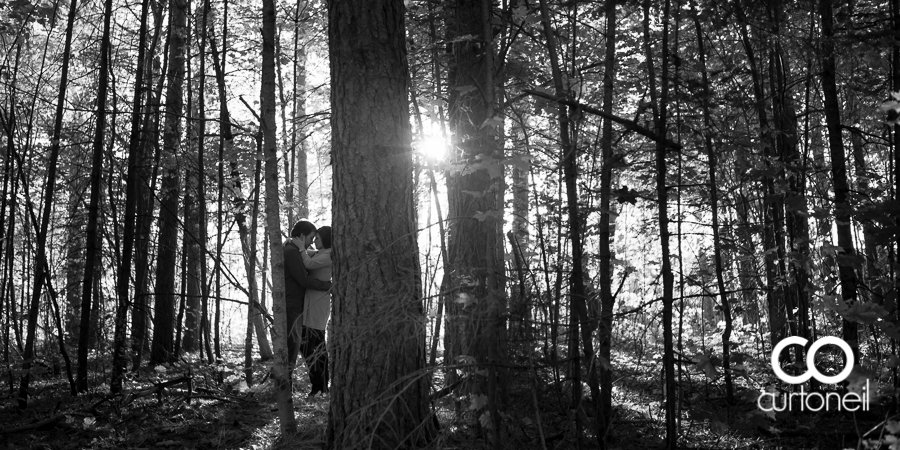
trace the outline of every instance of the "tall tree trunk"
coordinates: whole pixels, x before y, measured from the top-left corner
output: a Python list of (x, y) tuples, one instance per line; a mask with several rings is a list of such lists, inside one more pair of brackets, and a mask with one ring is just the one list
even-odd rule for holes
[[(207, 356), (207, 360), (211, 362), (219, 360), (218, 322), (216, 322), (216, 339), (215, 344), (216, 356), (213, 355), (213, 343), (209, 315), (210, 286), (208, 280), (208, 269), (205, 256), (208, 248), (208, 214), (206, 190), (206, 169), (205, 158), (206, 116), (205, 102), (206, 82), (206, 33), (201, 31), (200, 64), (201, 79), (199, 85), (199, 99), (200, 121), (198, 141), (198, 191), (200, 224), (198, 237), (201, 255), (200, 262), (200, 278), (202, 302), (202, 312), (201, 327), (204, 331), (203, 339)], [(205, 30), (209, 6), (209, 0), (204, 0), (202, 25)], [(220, 301), (217, 296), (216, 301)]]
[[(884, 305), (884, 289), (889, 286), (889, 279), (881, 269), (878, 260), (878, 239), (875, 234), (877, 230), (875, 222), (869, 217), (860, 217), (858, 221), (862, 229), (862, 253), (865, 257), (864, 271), (860, 266), (858, 282), (863, 286), (858, 293), (860, 301)], [(853, 126), (850, 130), (850, 154), (852, 158), (854, 175), (851, 179), (851, 187), (857, 193), (854, 197), (855, 207), (862, 211), (871, 211), (874, 205), (873, 199), (879, 196), (879, 193), (873, 193), (870, 187), (870, 177), (879, 175), (870, 171), (866, 160), (867, 154), (864, 132)], [(850, 123), (865, 123), (866, 117), (867, 101), (860, 98), (860, 93), (856, 88), (847, 89), (846, 101), (846, 109)], [(849, 68), (848, 79), (855, 80), (865, 69), (860, 70), (863, 65), (854, 53), (855, 48), (850, 43), (849, 54)], [(851, 1), (847, 5), (843, 26), (853, 30), (858, 25), (853, 22), (855, 2)], [(886, 322), (877, 322), (869, 325), (873, 331), (873, 336), (877, 344), (878, 336), (875, 331), (875, 326)], [(881, 357), (876, 347), (876, 358)]]
[[(91, 303), (88, 332), (88, 348), (103, 354), (106, 341), (103, 337), (104, 329), (101, 323), (102, 318), (104, 315), (103, 309), (105, 305), (100, 283), (103, 276), (103, 266), (102, 262), (104, 241), (101, 233), (104, 225), (99, 222), (103, 219), (98, 216), (98, 225), (97, 240), (93, 268), (94, 274), (92, 278), (93, 286), (91, 290)], [(103, 209), (102, 174), (101, 175), (101, 192), (98, 201), (98, 214)]]
[[(182, 159), (184, 166), (185, 179), (183, 203), (184, 211), (184, 220), (183, 247), (186, 254), (186, 265), (183, 269), (186, 286), (186, 294), (183, 298), (185, 312), (182, 331), (181, 350), (186, 353), (193, 353), (201, 350), (201, 323), (202, 319), (200, 267), (203, 257), (199, 243), (200, 223), (199, 204), (202, 200), (196, 196), (199, 194), (198, 184), (197, 161), (195, 154), (186, 153)], [(195, 149), (198, 144), (197, 135), (197, 123), (192, 123), (188, 146)], [(197, 117), (198, 111), (192, 98), (189, 102), (192, 117)]]
[[(308, 146), (305, 127), (298, 129), (299, 124), (306, 124), (306, 107), (308, 94), (306, 90), (307, 74), (307, 46), (299, 44), (301, 32), (300, 21), (301, 13), (305, 11), (308, 5), (306, 0), (297, 0), (296, 5), (296, 13), (295, 17), (293, 51), (294, 55), (293, 80), (294, 85), (293, 106), (293, 123), (291, 135), (291, 145), (295, 150), (294, 177), (290, 182), (294, 185), (293, 195), (298, 218), (309, 217), (308, 186), (307, 162)], [(297, 141), (299, 137), (299, 150), (297, 150)]]
[[(201, 25), (200, 38), (201, 46), (200, 61), (201, 70), (191, 74), (188, 93), (188, 108), (190, 112), (188, 146), (190, 150), (196, 149), (196, 153), (188, 151), (183, 158), (185, 170), (184, 203), (184, 247), (187, 254), (187, 265), (184, 269), (187, 283), (187, 295), (183, 300), (185, 304), (184, 336), (182, 342), (182, 349), (188, 353), (198, 351), (203, 360), (203, 345), (208, 345), (207, 312), (207, 299), (204, 295), (205, 281), (203, 274), (205, 267), (205, 241), (201, 236), (205, 229), (206, 221), (202, 210), (205, 199), (202, 183), (203, 177), (202, 166), (203, 144), (202, 140), (205, 129), (204, 112), (201, 108), (205, 83), (203, 48), (206, 36)], [(205, 18), (203, 7), (205, 3), (201, 2), (199, 14)], [(193, 72), (193, 64), (189, 57), (188, 64), (189, 70)]]
[[(60, 144), (60, 139), (66, 94), (73, 28), (77, 5), (76, 0), (72, 0), (69, 9), (63, 55), (59, 94), (58, 95), (48, 165), (47, 179), (43, 202), (42, 220), (36, 241), (38, 261), (46, 260), (46, 237), (52, 209), (56, 178), (56, 173)], [(41, 290), (43, 269), (39, 264), (34, 267), (35, 280), (29, 307), (27, 330), (23, 355), (23, 374), (20, 385), (18, 405), (21, 410), (27, 408), (28, 390), (30, 379), (30, 369), (34, 355), (34, 345)], [(12, 277), (8, 277), (9, 282), (12, 283)]]
[(180, 273), (180, 291), (178, 297), (178, 308), (175, 321), (174, 320), (175, 333), (174, 354), (170, 357), (174, 360), (178, 360), (182, 356), (183, 341), (183, 337), (186, 333), (183, 326), (183, 322), (186, 306), (187, 276), (188, 272), (187, 267), (187, 261), (188, 249), (186, 240), (182, 240), (182, 247), (180, 265), (182, 269)]
[(137, 163), (142, 156), (138, 153), (142, 147), (139, 141), (141, 133), (140, 126), (142, 118), (145, 72), (145, 61), (149, 0), (142, 0), (140, 22), (137, 64), (136, 68), (127, 164), (123, 243), (122, 259), (118, 268), (117, 279), (118, 294), (116, 311), (112, 371), (110, 386), (112, 394), (121, 392), (122, 384), (126, 361), (125, 343), (126, 325), (129, 300), (129, 289), (135, 233), (138, 176)]
[(269, 240), (272, 268), (272, 287), (273, 309), (276, 320), (272, 332), (276, 350), (273, 373), (276, 389), (275, 395), (279, 413), (280, 428), (283, 436), (290, 436), (296, 432), (296, 422), (294, 417), (287, 349), (287, 331), (284, 280), (284, 266), (282, 246), (280, 219), (277, 143), (275, 86), (276, 9), (274, 0), (262, 0), (262, 82), (260, 98), (261, 108), (260, 130), (263, 138), (263, 157), (265, 161), (265, 183), (266, 227)]
[[(834, 188), (834, 210), (838, 243), (841, 253), (837, 258), (842, 298), (845, 307), (852, 307), (857, 299), (857, 275), (853, 265), (854, 248), (851, 221), (851, 209), (848, 196), (849, 188), (846, 170), (846, 162), (841, 130), (840, 105), (837, 92), (836, 77), (834, 20), (831, 0), (820, 0), (819, 4), (822, 30), (822, 64), (821, 77), (826, 125), (828, 133), (831, 162), (832, 181)], [(859, 355), (858, 323), (843, 318), (842, 323), (842, 337), (853, 350), (855, 355)]]
[(71, 174), (73, 181), (68, 194), (68, 206), (69, 220), (67, 224), (66, 243), (66, 299), (68, 313), (66, 318), (67, 330), (72, 345), (77, 345), (77, 340), (79, 335), (81, 310), (81, 289), (84, 276), (85, 261), (84, 256), (85, 249), (86, 205), (83, 197), (89, 178), (84, 175), (82, 166), (78, 165), (73, 168)]
[[(892, 144), (892, 150), (894, 157), (893, 165), (894, 195), (894, 200), (900, 203), (900, 120), (892, 126), (893, 137)], [(892, 67), (891, 80), (892, 92), (900, 91), (900, 43), (896, 39), (892, 48), (891, 57)], [(896, 250), (894, 256), (897, 259), (894, 262), (895, 272), (894, 287), (895, 291), (900, 291), (900, 231), (895, 236)], [(891, 11), (894, 33), (900, 33), (900, 0), (891, 0)], [(900, 224), (900, 209), (894, 214), (894, 224)], [(895, 376), (894, 382), (894, 386), (900, 385), (900, 377)], [(898, 308), (897, 316), (900, 320), (900, 308)]]
[[(588, 383), (592, 399), (601, 399), (597, 368), (598, 363), (593, 348), (592, 325), (583, 322), (588, 322), (583, 262), (582, 225), (577, 188), (578, 177), (577, 156), (577, 147), (572, 141), (570, 128), (571, 124), (567, 106), (559, 103), (557, 117), (561, 147), (561, 155), (566, 191), (566, 203), (568, 214), (569, 239), (571, 243), (572, 270), (570, 276), (569, 290), (570, 294), (571, 335), (573, 344), (572, 357), (577, 356), (578, 348), (579, 329), (584, 359), (588, 369)], [(546, 0), (540, 0), (542, 27), (549, 55), (556, 97), (561, 99), (568, 97), (569, 92), (563, 81), (563, 73), (557, 51), (557, 46)], [(594, 406), (598, 432), (596, 436), (601, 447), (604, 445), (602, 433), (603, 427), (599, 401), (594, 401)], [(580, 386), (576, 388), (574, 401), (576, 405), (581, 401)], [(574, 372), (581, 373), (581, 362), (575, 357)], [(576, 426), (577, 440), (581, 438), (581, 428)], [(576, 412), (576, 420), (581, 415)]]
[[(443, 87), (442, 74), (443, 70), (439, 56), (437, 29), (436, 25), (437, 17), (433, 3), (427, 3), (428, 13), (429, 41), (431, 48), (431, 70), (433, 78), (433, 93), (436, 98), (441, 97)], [(441, 258), (445, 268), (450, 268), (450, 261), (447, 246), (447, 234), (436, 180), (433, 169), (428, 169), (430, 188), (438, 218), (438, 227)], [(428, 362), (429, 367), (435, 366), (437, 359), (437, 348), (442, 335), (441, 328), (444, 318), (445, 303), (448, 299), (443, 295), (439, 295)], [(450, 289), (450, 280), (449, 271), (444, 269), (440, 289), (444, 291)], [(440, 113), (437, 118), (440, 122), (443, 137), (446, 137), (446, 120), (442, 105), (439, 109)], [(444, 351), (446, 356), (446, 345)]]
[[(598, 225), (599, 278), (601, 310), (598, 337), (598, 352), (600, 371), (600, 435), (604, 442), (609, 432), (612, 418), (612, 387), (613, 377), (611, 352), (612, 340), (614, 298), (611, 287), (612, 279), (612, 269), (611, 262), (613, 257), (612, 244), (615, 235), (611, 222), (615, 220), (611, 214), (611, 188), (614, 158), (613, 147), (613, 128), (611, 119), (604, 119), (601, 142), (602, 165), (600, 179), (600, 214)], [(605, 6), (606, 28), (606, 48), (603, 83), (603, 112), (612, 115), (614, 98), (615, 60), (617, 33), (616, 0), (608, 0)]]
[[(88, 206), (88, 220), (86, 232), (87, 248), (86, 252), (81, 313), (81, 327), (79, 337), (77, 383), (78, 390), (82, 392), (87, 391), (87, 362), (90, 331), (92, 294), (99, 294), (99, 292), (94, 293), (98, 264), (100, 257), (100, 238), (98, 227), (100, 204), (102, 166), (106, 121), (106, 106), (110, 64), (110, 27), (112, 12), (112, 0), (105, 0), (103, 34), (100, 47), (100, 58), (98, 88), (97, 115), (93, 145), (92, 166), (90, 180), (90, 202)], [(38, 266), (42, 264), (43, 258), (39, 258)]]
[[(19, 190), (19, 177), (14, 175), (18, 171), (15, 165), (16, 161), (16, 151), (13, 134), (14, 126), (10, 123), (8, 132), (8, 140), (7, 157), (12, 160), (8, 176), (12, 178), (12, 189), (10, 199), (10, 219), (5, 231), (4, 266), (3, 284), (0, 288), (0, 292), (7, 299), (6, 328), (4, 348), (4, 359), (6, 363), (9, 377), (9, 387), (10, 395), (13, 394), (15, 382), (10, 363), (10, 334), (15, 340), (15, 349), (20, 353), (24, 353), (20, 323), (17, 316), (17, 306), (15, 300), (14, 268), (15, 258), (13, 237), (16, 230), (16, 220), (17, 198)], [(11, 116), (10, 119), (14, 124), (15, 118)]]
[[(763, 178), (763, 209), (764, 213), (763, 242), (765, 250), (766, 294), (768, 309), (771, 346), (775, 345), (786, 337), (787, 314), (783, 284), (778, 281), (782, 276), (779, 262), (783, 254), (782, 223), (782, 200), (775, 192), (773, 172), (780, 171), (774, 164), (774, 153), (771, 130), (766, 110), (766, 99), (762, 79), (752, 43), (747, 28), (747, 19), (742, 8), (737, 6), (742, 41), (749, 63), (753, 87), (755, 105), (759, 123), (760, 135), (759, 141), (767, 170)], [(768, 249), (777, 249), (774, 253)]]
[(713, 138), (711, 134), (714, 129), (712, 122), (711, 113), (712, 94), (707, 69), (704, 35), (695, 5), (691, 4), (697, 38), (699, 61), (701, 72), (703, 93), (700, 99), (703, 117), (703, 131), (704, 144), (707, 156), (712, 226), (712, 233), (716, 282), (720, 302), (725, 324), (722, 337), (723, 353), (722, 363), (726, 393), (726, 399), (728, 403), (734, 403), (734, 390), (730, 362), (730, 341), (733, 328), (731, 306), (727, 293), (723, 275), (724, 271), (719, 223), (719, 201), (718, 186), (716, 182), (717, 170), (717, 151), (714, 147)]
[[(261, 303), (255, 268), (258, 261), (256, 254), (257, 250), (256, 235), (259, 200), (261, 163), (257, 160), (255, 172), (256, 181), (253, 188), (254, 196), (251, 212), (252, 221), (249, 230), (246, 224), (246, 201), (243, 195), (237, 163), (233, 161), (231, 166), (232, 188), (235, 210), (235, 221), (237, 222), (242, 246), (245, 268), (247, 272), (250, 296), (251, 321), (256, 331), (261, 360), (271, 360), (274, 356), (263, 319), (264, 309)], [(221, 64), (224, 64), (224, 54), (221, 63), (215, 40), (211, 38), (210, 43), (217, 83), (217, 88), (219, 97), (221, 130), (224, 148), (222, 153), (231, 154), (233, 149), (234, 139), (227, 102), (224, 69)]]
[(135, 255), (135, 276), (134, 307), (132, 313), (132, 370), (137, 370), (145, 353), (149, 352), (149, 329), (150, 307), (149, 270), (150, 258), (149, 254), (150, 236), (155, 200), (148, 192), (155, 192), (156, 180), (161, 153), (158, 146), (151, 143), (156, 142), (159, 135), (158, 124), (159, 100), (162, 90), (163, 71), (159, 72), (156, 90), (150, 88), (157, 65), (155, 55), (162, 29), (162, 9), (158, 0), (154, 0), (150, 3), (154, 13), (154, 30), (146, 60), (145, 73), (148, 99), (144, 108), (140, 147), (142, 156), (139, 160), (138, 173), (139, 181), (135, 186), (138, 202), (136, 206)]
[[(669, 242), (667, 191), (666, 177), (667, 171), (666, 151), (668, 147), (661, 141), (657, 141), (655, 162), (658, 217), (661, 251), (661, 276), (663, 283), (663, 319), (662, 324), (664, 340), (664, 355), (663, 359), (666, 421), (666, 448), (673, 450), (677, 447), (676, 391), (673, 328), (674, 280), (671, 266)], [(655, 122), (657, 135), (664, 139), (667, 133), (668, 79), (668, 65), (669, 53), (668, 42), (670, 1), (666, 0), (662, 17), (663, 25), (660, 51), (662, 55), (661, 62), (660, 92), (657, 101), (655, 71), (652, 63), (648, 63), (649, 87), (651, 102), (656, 108)], [(643, 5), (644, 13), (644, 38), (648, 62), (653, 62), (653, 57), (649, 29), (649, 0), (645, 0)]]
[[(4, 157), (4, 177), (2, 197), (0, 197), (2, 204), (0, 214), (0, 234), (2, 238), (0, 244), (2, 259), (0, 267), (0, 311), (6, 321), (3, 327), (3, 360), (6, 366), (8, 377), (10, 396), (14, 393), (15, 380), (12, 374), (12, 366), (10, 356), (11, 330), (13, 326), (10, 322), (10, 312), (14, 310), (15, 304), (12, 296), (7, 289), (8, 283), (11, 279), (9, 270), (13, 264), (12, 254), (14, 225), (16, 213), (15, 208), (16, 189), (17, 185), (15, 174), (14, 157), (15, 145), (16, 95), (18, 79), (21, 46), (17, 44), (15, 64), (10, 89), (8, 121), (0, 114), (0, 119), (4, 120), (3, 126), (7, 139), (6, 159)], [(75, 394), (75, 386), (73, 381), (71, 389)], [(7, 210), (9, 219), (6, 224)]]
[[(50, 277), (48, 272), (47, 277), (47, 287), (50, 294), (50, 302), (51, 310), (58, 334), (58, 342), (60, 353), (64, 361), (66, 371), (66, 375), (70, 385), (70, 395), (77, 395), (77, 386), (72, 371), (70, 358), (66, 349), (65, 334), (62, 323), (57, 293), (50, 282)], [(49, 266), (45, 266), (45, 270), (49, 271)]]
[[(276, 28), (275, 42), (276, 50), (276, 61), (279, 61), (275, 66), (277, 79), (278, 111), (280, 113), (281, 127), (282, 156), (285, 185), (285, 196), (284, 207), (288, 221), (289, 227), (295, 223), (293, 170), (293, 166), (295, 161), (295, 147), (291, 145), (292, 141), (288, 137), (288, 124), (286, 112), (287, 106), (285, 91), (282, 60), (285, 56), (282, 50), (280, 35), (281, 28)], [(292, 57), (296, 60), (296, 54)], [(297, 96), (296, 91), (292, 95)]]
[[(498, 406), (499, 398), (491, 387), (493, 372), (500, 360), (505, 297), (502, 223), (503, 219), (502, 193), (503, 173), (501, 163), (502, 147), (497, 144), (498, 127), (493, 123), (494, 77), (492, 36), (485, 33), (486, 8), (491, 9), (488, 0), (457, 0), (451, 8), (452, 15), (448, 22), (448, 41), (465, 35), (473, 38), (455, 42), (450, 65), (449, 116), (455, 142), (451, 147), (460, 149), (458, 161), (472, 165), (482, 164), (481, 168), (466, 174), (459, 173), (448, 176), (449, 217), (459, 218), (450, 222), (448, 247), (450, 282), (453, 298), (444, 300), (447, 322), (445, 333), (445, 362), (450, 366), (458, 364), (461, 356), (471, 357), (463, 390), (466, 394), (487, 396), (487, 405), (473, 409), (475, 415), (489, 417), (492, 430), (499, 430), (498, 415), (489, 410)], [(448, 369), (447, 383), (456, 382), (456, 370)], [(474, 84), (481, 89), (466, 89)]]
[[(218, 147), (217, 187), (216, 258), (214, 267), (216, 292), (214, 310), (214, 340), (215, 360), (217, 365), (222, 362), (220, 329), (221, 317), (221, 268), (223, 221), (222, 213), (224, 182), (224, 167), (223, 146), (220, 140)], [(202, 72), (200, 107), (203, 117), (203, 124), (200, 135), (199, 164), (198, 172), (200, 173), (200, 195), (204, 197), (201, 213), (202, 220), (201, 231), (201, 241), (205, 247), (208, 241), (207, 232), (208, 208), (206, 207), (205, 162), (204, 148), (206, 111), (205, 104), (206, 80), (206, 43), (209, 36), (208, 31), (208, 15), (210, 11), (210, 0), (204, 0), (201, 36), (201, 74)], [(201, 277), (204, 288), (204, 298), (207, 303), (210, 296), (207, 280), (207, 267), (204, 261), (201, 271)], [(224, 26), (227, 26), (227, 0), (224, 5)], [(221, 382), (222, 374), (220, 370), (218, 382)]]
[[(859, 294), (863, 296), (863, 301), (871, 301), (884, 304), (884, 294), (886, 285), (884, 272), (880, 269), (878, 261), (878, 249), (879, 245), (875, 233), (877, 229), (875, 223), (870, 219), (863, 222), (863, 244), (866, 261), (865, 274), (862, 284), (869, 287), (868, 291), (864, 291)], [(863, 136), (858, 130), (852, 130), (851, 139), (856, 184), (855, 189), (864, 197), (871, 197), (872, 193), (869, 182), (870, 173), (866, 159)], [(871, 204), (865, 206), (871, 208)]]
[(181, 190), (178, 161), (182, 128), (181, 117), (184, 111), (183, 86), (185, 75), (185, 49), (187, 4), (186, 0), (170, 0), (170, 28), (165, 117), (165, 124), (163, 134), (163, 158), (164, 174), (161, 182), (158, 245), (154, 314), (154, 330), (149, 364), (157, 364), (170, 361), (174, 355), (174, 336), (175, 274), (177, 250), (178, 201)]
[[(791, 72), (788, 59), (782, 47), (780, 30), (783, 19), (783, 6), (780, 0), (773, 0), (770, 5), (770, 12), (772, 19), (774, 46), (770, 66), (770, 82), (772, 86), (773, 120), (777, 138), (775, 140), (777, 152), (784, 166), (788, 187), (784, 200), (785, 222), (788, 241), (791, 251), (787, 263), (788, 285), (786, 291), (789, 311), (794, 311), (790, 328), (793, 334), (809, 338), (809, 265), (810, 250), (805, 189), (806, 165), (798, 147), (797, 117), (789, 84)], [(802, 359), (802, 351), (798, 350), (798, 360)]]
[(362, 447), (375, 448), (422, 447), (434, 434), (429, 412), (427, 377), (421, 376), (425, 366), (425, 316), (423, 310), (416, 230), (416, 213), (413, 201), (411, 138), (408, 104), (409, 83), (405, 34), (404, 3), (400, 0), (328, 1), (328, 31), (331, 66), (333, 181), (334, 266), (333, 313), (333, 386), (329, 411), (328, 448), (339, 449)]
[[(274, 354), (269, 344), (267, 328), (263, 321), (263, 315), (267, 314), (265, 307), (267, 262), (268, 235), (264, 233), (263, 254), (261, 271), (263, 284), (259, 297), (259, 302), (255, 304), (252, 319), (257, 337), (257, 342), (260, 348), (260, 355), (263, 360), (274, 359)], [(262, 187), (262, 165), (258, 158), (254, 174), (254, 194), (251, 212), (251, 222), (249, 236), (249, 241), (252, 245), (250, 256), (257, 265), (260, 259), (257, 255), (257, 242), (258, 218), (260, 214), (260, 191)], [(261, 159), (263, 152), (261, 135), (257, 135), (257, 157)]]
[[(528, 263), (524, 257), (524, 253), (531, 245), (528, 225), (529, 217), (529, 196), (528, 179), (529, 169), (516, 163), (511, 169), (512, 189), (512, 244), (516, 264), (518, 269), (523, 271), (520, 277), (518, 293), (510, 301), (509, 313), (510, 321), (517, 324), (517, 336), (512, 338), (524, 341), (532, 338), (529, 334), (531, 327), (533, 305), (529, 293), (528, 283), (524, 275), (524, 269)], [(512, 157), (526, 158), (527, 153), (523, 151)]]

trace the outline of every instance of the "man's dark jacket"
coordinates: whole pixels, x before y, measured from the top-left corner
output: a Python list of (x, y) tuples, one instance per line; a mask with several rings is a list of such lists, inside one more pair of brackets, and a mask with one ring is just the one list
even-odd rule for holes
[(308, 275), (302, 260), (301, 251), (293, 242), (289, 242), (284, 247), (285, 296), (286, 308), (291, 311), (302, 312), (305, 294), (307, 289), (326, 291), (330, 289), (331, 283), (313, 278)]

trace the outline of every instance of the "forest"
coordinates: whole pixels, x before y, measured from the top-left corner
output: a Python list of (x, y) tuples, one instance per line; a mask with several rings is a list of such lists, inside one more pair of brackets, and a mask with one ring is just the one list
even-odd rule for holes
[[(677, 449), (898, 449), (900, 441), (900, 0), (260, 0), (13, 0), (0, 2), (0, 160), (2, 187), (0, 198), (0, 447), (15, 449)], [(288, 252), (294, 224), (303, 219), (329, 229), (330, 319), (324, 332), (328, 391), (318, 395), (306, 351), (292, 367)]]

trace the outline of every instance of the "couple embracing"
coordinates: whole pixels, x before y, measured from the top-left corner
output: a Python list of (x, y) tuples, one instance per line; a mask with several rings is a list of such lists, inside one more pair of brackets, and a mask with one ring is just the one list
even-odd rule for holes
[[(301, 353), (306, 363), (312, 388), (308, 397), (328, 392), (328, 356), (325, 343), (325, 332), (331, 308), (330, 294), (332, 271), (331, 249), (332, 245), (331, 227), (325, 226), (318, 229), (311, 222), (302, 220), (296, 223), (291, 229), (290, 238), (284, 245), (285, 296), (288, 331), (287, 343), (291, 375), (299, 353)], [(315, 251), (309, 248), (315, 243)]]

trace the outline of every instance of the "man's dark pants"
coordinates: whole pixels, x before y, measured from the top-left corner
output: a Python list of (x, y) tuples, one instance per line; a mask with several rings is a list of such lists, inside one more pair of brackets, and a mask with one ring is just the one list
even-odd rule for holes
[(301, 351), (308, 367), (310, 379), (312, 386), (312, 392), (328, 392), (328, 356), (325, 343), (325, 331), (306, 327), (302, 327), (303, 340), (301, 344)]
[(302, 308), (298, 310), (287, 308), (287, 323), (288, 331), (287, 342), (290, 372), (291, 374), (296, 362), (302, 340), (302, 322), (301, 318), (302, 312)]

